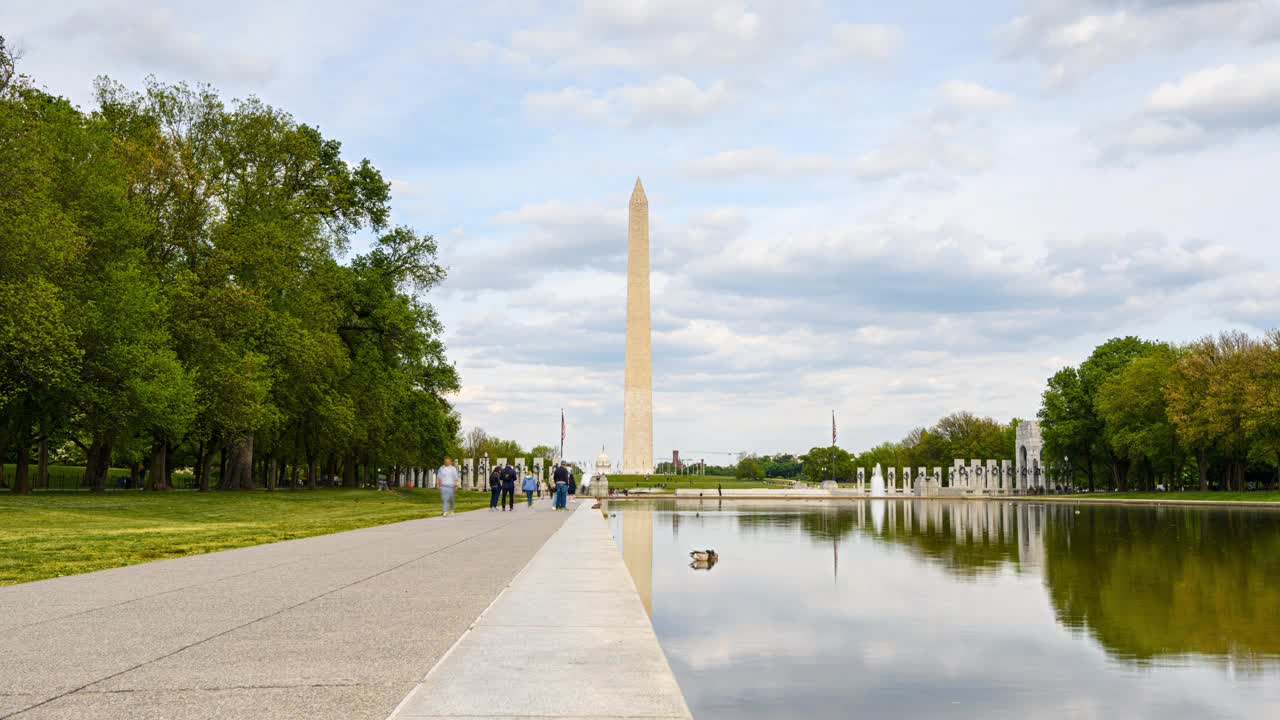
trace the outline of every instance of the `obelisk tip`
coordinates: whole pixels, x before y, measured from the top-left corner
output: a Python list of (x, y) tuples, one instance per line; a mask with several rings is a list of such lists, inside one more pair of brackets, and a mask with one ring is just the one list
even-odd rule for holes
[(633, 196), (645, 197), (645, 194), (641, 180), (638, 175), (633, 189)]

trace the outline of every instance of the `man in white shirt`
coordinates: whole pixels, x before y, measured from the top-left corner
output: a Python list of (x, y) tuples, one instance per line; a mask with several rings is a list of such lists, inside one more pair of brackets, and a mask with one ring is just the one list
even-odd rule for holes
[(454, 466), (452, 458), (445, 456), (444, 465), (438, 470), (437, 475), (438, 484), (440, 489), (442, 505), (442, 516), (447, 516), (453, 513), (455, 497), (455, 490), (459, 481), (458, 469)]

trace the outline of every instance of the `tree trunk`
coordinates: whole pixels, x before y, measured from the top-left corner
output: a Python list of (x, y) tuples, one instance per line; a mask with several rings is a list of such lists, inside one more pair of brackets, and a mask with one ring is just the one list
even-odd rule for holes
[(171, 489), (175, 487), (173, 480), (173, 476), (175, 471), (175, 461), (174, 456), (179, 444), (166, 441), (166, 446), (164, 483), (165, 489)]
[(1199, 478), (1199, 489), (1203, 492), (1207, 492), (1209, 488), (1209, 463), (1207, 450), (1203, 449), (1197, 449), (1195, 454), (1196, 458), (1197, 470)]
[(198, 446), (196, 467), (194, 468), (196, 487), (198, 492), (207, 492), (209, 488), (208, 485), (208, 472), (211, 456), (209, 443), (202, 440)]
[(15, 476), (13, 486), (13, 492), (17, 494), (27, 494), (31, 493), (30, 472), (30, 449), (27, 445), (25, 438), (20, 435), (18, 442), (18, 454), (16, 459)]
[(308, 458), (306, 483), (309, 490), (315, 490), (317, 485), (318, 462), (314, 456)]
[(0, 425), (0, 488), (5, 488), (9, 487), (4, 460), (7, 454), (8, 440), (8, 433), (5, 425)]
[(263, 457), (260, 464), (261, 484), (269, 491), (273, 491), (276, 489), (275, 484), (275, 465), (276, 461), (274, 455)]
[(343, 464), (343, 487), (353, 488), (357, 487), (357, 471), (356, 467), (357, 461), (357, 455), (353, 452), (348, 455)]
[(151, 464), (148, 481), (146, 487), (147, 491), (160, 491), (167, 490), (166, 475), (167, 444), (162, 437), (156, 436), (153, 442)]
[(254, 486), (253, 469), (253, 433), (247, 433), (235, 441), (229, 449), (227, 461), (226, 480), (225, 485), (228, 489), (237, 490), (252, 490)]
[(129, 481), (129, 486), (132, 488), (136, 488), (141, 486), (142, 478), (142, 473), (141, 471), (142, 463), (138, 463), (130, 462), (129, 467), (130, 474)]
[(43, 489), (47, 489), (49, 485), (49, 436), (48, 421), (43, 421), (38, 446), (38, 460), (36, 482), (36, 487)]
[(1130, 462), (1129, 460), (1112, 459), (1112, 466), (1113, 480), (1117, 489), (1122, 492), (1128, 491), (1128, 478)]
[(92, 440), (87, 456), (83, 483), (89, 487), (91, 492), (98, 493), (105, 492), (105, 466), (109, 466), (110, 449), (108, 437), (95, 433)]
[(289, 490), (295, 490), (298, 486), (298, 480), (300, 473), (300, 466), (296, 461), (291, 465), (289, 484)]

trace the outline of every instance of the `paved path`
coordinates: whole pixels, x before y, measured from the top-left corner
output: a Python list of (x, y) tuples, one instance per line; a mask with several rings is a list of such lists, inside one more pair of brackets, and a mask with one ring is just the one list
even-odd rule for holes
[(627, 569), (600, 512), (583, 503), (471, 629), (400, 705), (390, 720), (413, 720), (429, 718), (639, 718), (688, 720), (692, 717), (661, 649)]
[(384, 720), (572, 513), (554, 513), (544, 499), (531, 511), (519, 505), (515, 513), (472, 512), (153, 563), (0, 588), (0, 719), (43, 720), (55, 718), (144, 720), (322, 718)]

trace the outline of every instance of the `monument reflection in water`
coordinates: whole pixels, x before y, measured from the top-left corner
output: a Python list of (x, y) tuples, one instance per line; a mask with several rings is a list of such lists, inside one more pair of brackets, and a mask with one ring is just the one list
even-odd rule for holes
[[(746, 503), (669, 501), (612, 503), (607, 512), (628, 564), (643, 593), (657, 633), (696, 717), (707, 718), (1161, 718), (1273, 718), (1280, 705), (1280, 512), (1226, 509), (1051, 505), (1001, 501), (901, 501)], [(689, 569), (688, 551), (703, 548), (717, 549), (719, 561), (710, 573)]]

